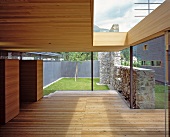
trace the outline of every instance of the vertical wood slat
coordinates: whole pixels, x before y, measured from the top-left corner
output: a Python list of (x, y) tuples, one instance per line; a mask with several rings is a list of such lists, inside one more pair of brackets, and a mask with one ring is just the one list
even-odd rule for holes
[(33, 102), (37, 101), (42, 98), (43, 94), (43, 62), (40, 60), (20, 60), (20, 101), (23, 102)]
[(0, 123), (3, 124), (7, 123), (9, 121), (19, 114), (19, 60), (9, 60), (5, 59), (1, 60), (0, 61)]
[(4, 60), (0, 60), (0, 123), (3, 124), (5, 123), (4, 119), (5, 121), (5, 113), (4, 115), (5, 111), (5, 75), (4, 77), (5, 73), (5, 61)]
[(43, 61), (39, 61), (41, 60), (37, 61), (37, 101), (43, 97)]

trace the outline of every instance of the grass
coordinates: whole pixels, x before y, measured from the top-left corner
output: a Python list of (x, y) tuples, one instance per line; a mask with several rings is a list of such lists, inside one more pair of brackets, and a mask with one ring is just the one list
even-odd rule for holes
[[(79, 91), (83, 90), (81, 91), (85, 90), (86, 91), (91, 90), (91, 78), (78, 78), (76, 82), (75, 83), (75, 79), (73, 78), (64, 78), (56, 82), (48, 87), (44, 89), (44, 95), (47, 95), (56, 91), (74, 91), (79, 90), (77, 91), (81, 90)], [(93, 85), (94, 90), (109, 90), (108, 86), (104, 85), (98, 85), (95, 83), (99, 83), (99, 78), (94, 78)]]
[[(155, 87), (155, 108), (157, 109), (161, 109), (165, 108), (165, 95), (165, 93), (166, 95), (165, 90), (167, 90), (167, 87), (166, 89), (164, 85), (156, 84)], [(167, 105), (166, 103), (167, 106), (168, 102), (169, 101), (166, 101)], [(166, 100), (169, 98), (167, 96)]]
[[(44, 89), (44, 95), (47, 95), (56, 91), (77, 91), (75, 90), (81, 91), (85, 90), (86, 91), (91, 90), (91, 79), (89, 78), (78, 78), (76, 82), (75, 82), (74, 78), (64, 78), (56, 82), (50, 86)], [(165, 86), (160, 84), (156, 84), (155, 87), (155, 108), (157, 109), (161, 109), (165, 108)], [(99, 78), (94, 78), (94, 90), (109, 90), (108, 86), (104, 85), (98, 85), (95, 83), (99, 83)]]

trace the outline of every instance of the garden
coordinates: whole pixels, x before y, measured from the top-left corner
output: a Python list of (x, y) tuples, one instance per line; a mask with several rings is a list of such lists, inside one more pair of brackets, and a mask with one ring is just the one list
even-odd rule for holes
[[(92, 86), (91, 81), (91, 74), (90, 70), (91, 64), (90, 58), (91, 60), (91, 53), (87, 52), (78, 52), (70, 53), (72, 52), (68, 52), (66, 53), (61, 53), (65, 56), (63, 56), (63, 61), (59, 62), (57, 62), (58, 64), (57, 65), (53, 64), (53, 66), (49, 67), (47, 64), (48, 68), (54, 68), (52, 67), (57, 66), (59, 67), (54, 69), (55, 70), (51, 70), (45, 71), (49, 73), (47, 73), (48, 79), (46, 76), (47, 82), (52, 78), (50, 77), (54, 77), (54, 78), (50, 83), (54, 81), (57, 81), (50, 85), (45, 88), (44, 89), (44, 95), (48, 95), (55, 92), (60, 91), (91, 91)], [(93, 56), (94, 62), (93, 60), (94, 65), (94, 69), (93, 67), (94, 72), (93, 77), (94, 75), (93, 82), (93, 89), (95, 93), (96, 89), (98, 91), (105, 90), (109, 90), (107, 84), (103, 85), (97, 83), (103, 83), (99, 77), (100, 77), (101, 70), (100, 61), (98, 56), (99, 54), (94, 52)], [(156, 109), (161, 109), (165, 108), (165, 100), (166, 102), (167, 96), (165, 99), (165, 90), (166, 90), (165, 86), (159, 83), (156, 83), (154, 88), (155, 90), (154, 98), (155, 106)], [(129, 54), (129, 50), (125, 50), (124, 54), (120, 54), (122, 59), (123, 58), (130, 58), (128, 57), (124, 57)], [(101, 53), (104, 55), (104, 59), (108, 58), (107, 56), (111, 54), (109, 53), (110, 54)], [(140, 67), (140, 65), (136, 65), (135, 67)], [(54, 76), (60, 74), (60, 76), (56, 76), (56, 79)], [(106, 64), (104, 65), (108, 66), (110, 65)], [(56, 74), (56, 70), (57, 68), (57, 74)], [(104, 73), (102, 75), (106, 72), (103, 70)], [(51, 73), (51, 72), (55, 72), (55, 73)], [(109, 72), (107, 75), (109, 74), (110, 76)], [(107, 80), (107, 79), (108, 78), (104, 79)], [(55, 80), (58, 79), (58, 81)]]
[[(78, 78), (76, 82), (74, 78), (62, 78), (62, 79), (54, 83), (48, 87), (44, 89), (44, 95), (50, 95), (48, 94), (53, 93), (59, 91), (90, 91), (91, 89), (91, 78)], [(156, 84), (155, 87), (155, 108), (157, 109), (161, 109), (165, 108), (165, 90), (166, 90), (164, 85), (160, 84)], [(109, 90), (108, 86), (106, 85), (100, 85), (96, 84), (99, 83), (99, 78), (94, 78), (93, 81), (93, 86), (94, 92), (97, 91), (105, 90)]]
[[(91, 91), (91, 78), (78, 78), (75, 82), (75, 79), (73, 78), (62, 78), (62, 79), (54, 83), (48, 87), (44, 89), (44, 95), (47, 95), (56, 91)], [(93, 81), (93, 89), (96, 90), (100, 91), (101, 90), (109, 90), (109, 89), (107, 85), (100, 85), (96, 84), (99, 83), (99, 78), (94, 78)]]

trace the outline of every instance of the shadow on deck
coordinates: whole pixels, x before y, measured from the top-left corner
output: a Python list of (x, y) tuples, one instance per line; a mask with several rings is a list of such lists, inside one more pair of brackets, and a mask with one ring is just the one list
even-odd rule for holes
[(165, 114), (164, 110), (158, 109), (153, 109), (143, 110), (139, 109), (133, 110), (129, 109), (125, 103), (115, 91), (93, 91), (95, 92), (87, 91), (60, 91), (35, 103), (26, 103), (21, 105), (20, 114), (15, 118), (5, 125), (0, 127), (0, 136), (3, 137), (63, 137), (67, 136), (72, 137), (72, 136), (77, 137), (135, 137), (163, 137), (165, 134), (165, 120), (164, 118)]

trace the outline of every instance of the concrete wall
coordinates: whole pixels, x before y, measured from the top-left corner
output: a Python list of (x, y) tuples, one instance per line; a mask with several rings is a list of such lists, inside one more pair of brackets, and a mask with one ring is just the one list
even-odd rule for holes
[(45, 86), (55, 81), (60, 78), (61, 78), (61, 62), (43, 62), (43, 86)]
[(100, 75), (100, 62), (96, 60), (97, 61), (93, 61), (93, 77), (99, 77)]
[[(75, 73), (76, 64), (75, 62), (63, 61), (61, 62), (44, 62), (43, 65), (43, 77), (44, 75), (43, 82), (43, 86), (45, 86), (53, 82), (62, 77), (74, 77)], [(83, 62), (78, 64), (78, 77), (91, 77), (91, 61), (85, 61)], [(99, 61), (93, 61), (94, 67), (93, 72), (93, 76), (95, 77), (99, 77)]]
[[(75, 62), (69, 62), (63, 61), (65, 62), (61, 62), (61, 69), (62, 77), (73, 77), (75, 76), (75, 72), (76, 64)], [(91, 61), (83, 61), (85, 62), (78, 63), (78, 77), (91, 77)], [(94, 66), (93, 69), (93, 74), (94, 72), (93, 76), (95, 77), (99, 77), (99, 61), (93, 61)]]
[(68, 62), (64, 61), (63, 63), (62, 61), (61, 68), (62, 71), (61, 72), (62, 77), (74, 77), (75, 72), (76, 64), (75, 62)]
[[(146, 42), (138, 45), (137, 46), (135, 50), (135, 55), (136, 53), (137, 57), (144, 61), (150, 61), (155, 60), (160, 61), (162, 62), (161, 67), (147, 66), (141, 66), (142, 68), (153, 69), (155, 72), (155, 78), (156, 80), (164, 83), (165, 81), (165, 37), (163, 36), (157, 38)], [(144, 45), (148, 45), (148, 50), (143, 50)]]

